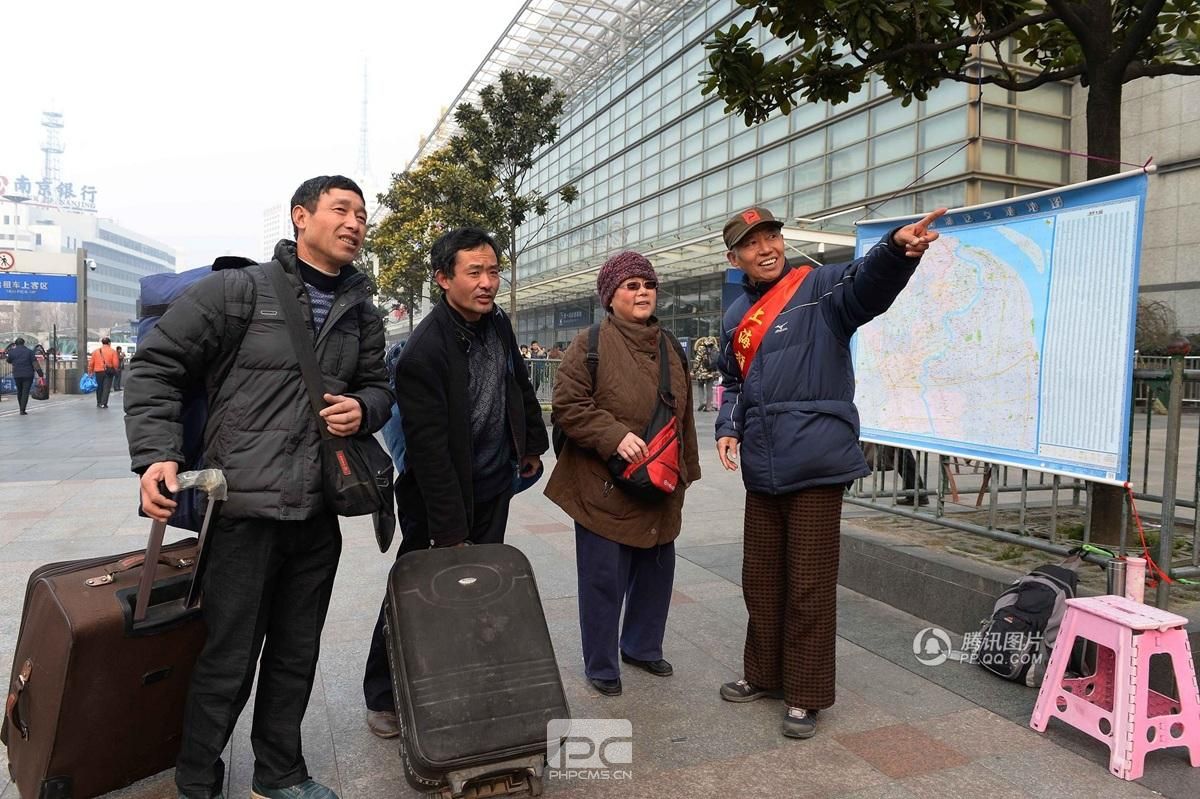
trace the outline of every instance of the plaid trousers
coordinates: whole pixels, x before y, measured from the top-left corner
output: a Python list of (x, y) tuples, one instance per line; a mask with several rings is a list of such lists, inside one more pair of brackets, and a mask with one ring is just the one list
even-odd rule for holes
[(836, 623), (836, 592), (840, 544), (840, 520), (843, 486), (835, 485), (805, 489), (782, 495), (747, 492), (744, 529), (743, 592), (749, 616), (744, 655), (745, 680), (762, 689), (783, 689), (786, 705), (815, 711), (834, 704)]

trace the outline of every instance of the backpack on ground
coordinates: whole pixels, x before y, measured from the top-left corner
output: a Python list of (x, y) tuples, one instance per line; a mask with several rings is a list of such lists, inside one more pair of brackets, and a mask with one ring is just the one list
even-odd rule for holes
[[(177, 273), (160, 273), (142, 277), (139, 282), (137, 338), (139, 342), (150, 332), (173, 303), (186, 293), (192, 286), (213, 272), (228, 268), (238, 268), (256, 263), (252, 259), (225, 256), (216, 259), (211, 267), (201, 267)], [(180, 419), (183, 433), (182, 448), (184, 463), (178, 471), (197, 471), (203, 469), (204, 434), (208, 416), (206, 387), (202, 384), (184, 394)], [(178, 504), (167, 525), (198, 532), (203, 524), (203, 492), (188, 491), (175, 498)], [(235, 331), (238, 344), (246, 330)]]
[(1016, 581), (999, 596), (995, 603), (991, 617), (985, 620), (981, 628), (977, 662), (985, 669), (1005, 679), (1036, 687), (1040, 685), (1066, 609), (1066, 600), (1076, 597), (1078, 575), (1070, 560), (1066, 564), (1041, 566)]

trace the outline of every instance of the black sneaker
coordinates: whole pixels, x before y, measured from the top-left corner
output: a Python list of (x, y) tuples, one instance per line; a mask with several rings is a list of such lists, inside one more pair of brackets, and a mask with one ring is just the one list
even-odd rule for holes
[[(914, 506), (913, 496), (909, 495), (899, 497), (896, 501), (896, 504), (902, 506)], [(929, 496), (922, 494), (918, 501), (920, 506), (927, 506), (929, 503)]]
[(785, 713), (782, 726), (782, 732), (785, 737), (804, 739), (814, 737), (816, 729), (816, 712), (803, 709), (789, 707)]
[(723, 684), (720, 689), (720, 697), (727, 701), (741, 703), (753, 701), (764, 698), (782, 699), (783, 693), (781, 689), (762, 689), (743, 679), (733, 682)]

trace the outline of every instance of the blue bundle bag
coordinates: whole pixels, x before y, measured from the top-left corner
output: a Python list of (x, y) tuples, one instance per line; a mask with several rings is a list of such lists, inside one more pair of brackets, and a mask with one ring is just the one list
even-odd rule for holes
[(91, 393), (97, 390), (98, 383), (92, 375), (85, 373), (81, 375), (79, 382), (79, 388), (82, 393)]
[[(184, 295), (193, 285), (214, 272), (226, 268), (237, 268), (256, 263), (251, 259), (227, 256), (216, 259), (211, 267), (200, 267), (177, 273), (159, 273), (140, 278), (139, 305), (137, 332), (139, 342), (150, 332), (175, 301)], [(204, 433), (208, 415), (206, 389), (201, 383), (184, 396), (180, 420), (183, 428), (182, 450), (184, 462), (179, 471), (196, 471), (205, 469), (203, 455)], [(169, 525), (197, 532), (202, 528), (204, 492), (188, 491), (176, 496), (177, 508), (168, 521)]]

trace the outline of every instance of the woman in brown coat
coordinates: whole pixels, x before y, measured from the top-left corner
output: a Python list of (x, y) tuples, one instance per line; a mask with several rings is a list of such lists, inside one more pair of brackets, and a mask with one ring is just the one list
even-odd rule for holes
[(663, 658), (662, 645), (673, 584), (675, 540), (681, 527), (681, 510), (687, 486), (700, 477), (690, 378), (676, 341), (669, 337), (670, 381), (680, 439), (680, 478), (674, 492), (650, 499), (638, 499), (614, 483), (606, 461), (615, 454), (631, 463), (646, 455), (645, 429), (654, 410), (660, 381), (659, 348), (660, 326), (653, 315), (657, 297), (657, 277), (649, 261), (635, 252), (623, 252), (607, 260), (597, 278), (597, 291), (609, 314), (600, 324), (594, 385), (588, 362), (588, 331), (581, 332), (568, 348), (558, 369), (553, 397), (553, 418), (568, 438), (544, 493), (575, 520), (580, 619), (586, 675), (594, 688), (608, 696), (622, 693), (619, 659), (658, 676), (671, 676), (673, 667)]

